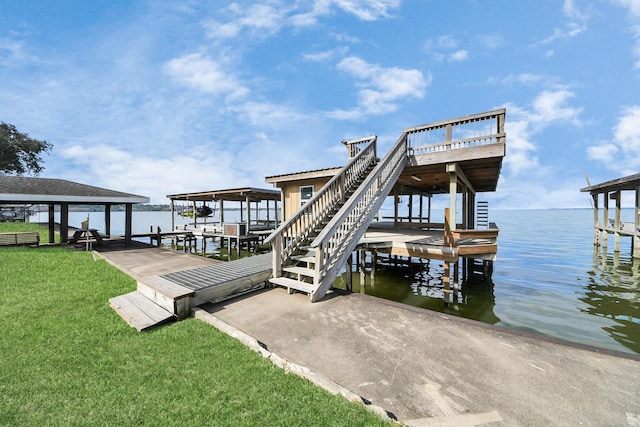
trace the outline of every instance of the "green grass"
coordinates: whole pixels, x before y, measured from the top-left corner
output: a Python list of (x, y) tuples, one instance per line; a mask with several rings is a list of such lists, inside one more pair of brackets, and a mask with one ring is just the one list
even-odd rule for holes
[[(238, 342), (200, 320), (189, 319), (141, 333), (130, 327), (109, 307), (108, 299), (135, 289), (135, 280), (101, 260), (95, 261), (91, 253), (56, 247), (25, 248), (1, 247), (0, 252), (0, 314), (0, 425), (164, 426), (243, 425), (249, 426), (296, 425), (389, 425), (362, 406), (332, 395), (295, 375), (287, 374)], [(0, 231), (13, 231), (13, 224), (0, 224)]]

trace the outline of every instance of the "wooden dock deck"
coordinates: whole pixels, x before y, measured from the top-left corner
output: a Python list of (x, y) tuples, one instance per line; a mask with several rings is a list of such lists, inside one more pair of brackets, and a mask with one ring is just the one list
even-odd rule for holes
[(461, 256), (467, 256), (487, 260), (494, 260), (497, 252), (497, 245), (496, 241), (499, 230), (493, 223), (488, 230), (453, 230), (454, 240), (451, 245), (447, 244), (444, 230), (432, 230), (415, 227), (394, 227), (393, 223), (387, 222), (373, 222), (358, 244), (357, 249), (365, 249), (399, 256), (425, 258), (454, 262)]
[[(210, 301), (218, 301), (240, 295), (253, 290), (263, 288), (271, 275), (272, 261), (271, 253), (225, 262), (221, 262), (194, 268), (170, 272), (160, 275), (155, 275), (137, 278), (137, 287), (136, 291), (110, 299), (111, 306), (124, 320), (139, 331), (145, 330), (168, 321), (183, 318), (189, 316), (193, 308)], [(150, 249), (149, 256), (154, 257)], [(111, 261), (115, 266), (119, 265)]]

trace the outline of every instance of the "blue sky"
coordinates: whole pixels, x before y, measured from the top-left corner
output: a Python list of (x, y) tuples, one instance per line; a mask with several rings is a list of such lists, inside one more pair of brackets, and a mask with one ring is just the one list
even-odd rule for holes
[(0, 120), (55, 146), (46, 157), (43, 177), (61, 178), (151, 197), (151, 203), (167, 203), (166, 194), (248, 186), (268, 188), (264, 176), (343, 165), (347, 156), (340, 140), (377, 134), (380, 154), (384, 155), (405, 127), (506, 107), (507, 154), (497, 192), (486, 197), (494, 208), (589, 207), (589, 197), (578, 190), (586, 185), (585, 172), (593, 183), (640, 172), (640, 0), (432, 1), (428, 0), (206, 1), (5, 1), (0, 2)]

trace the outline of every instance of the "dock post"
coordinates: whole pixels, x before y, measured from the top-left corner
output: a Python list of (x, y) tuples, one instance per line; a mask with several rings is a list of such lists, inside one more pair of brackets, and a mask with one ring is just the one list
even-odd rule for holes
[(377, 253), (378, 252), (374, 249), (371, 253), (371, 285), (375, 287), (376, 273)]
[(599, 227), (599, 209), (598, 202), (599, 198), (597, 193), (592, 195), (593, 202), (594, 234), (594, 246), (600, 246), (601, 242), (601, 233)]
[(360, 252), (359, 260), (360, 280), (360, 293), (365, 295), (366, 291), (366, 259), (364, 251), (363, 250), (358, 252)]
[(454, 302), (458, 302), (459, 282), (459, 262), (454, 262), (456, 263), (453, 263), (453, 298)]
[(602, 245), (605, 251), (605, 253), (608, 246), (608, 238), (609, 218), (609, 193), (605, 191), (604, 193), (604, 199), (603, 222), (603, 238)]
[(353, 280), (352, 276), (353, 268), (353, 253), (348, 256), (346, 264), (347, 265), (346, 272), (346, 289), (348, 292), (352, 292), (352, 284)]
[(621, 218), (621, 191), (617, 190), (614, 194), (616, 201), (616, 206), (614, 228), (615, 228), (614, 233), (614, 251), (619, 253), (620, 249), (620, 240)]
[(449, 304), (451, 299), (450, 298), (450, 262), (448, 261), (444, 261), (443, 263), (444, 267), (443, 282), (444, 287), (443, 292), (443, 296), (444, 302), (445, 304)]
[(640, 187), (637, 187), (635, 193), (635, 213), (634, 222), (635, 224), (634, 235), (632, 239), (632, 258), (640, 258)]

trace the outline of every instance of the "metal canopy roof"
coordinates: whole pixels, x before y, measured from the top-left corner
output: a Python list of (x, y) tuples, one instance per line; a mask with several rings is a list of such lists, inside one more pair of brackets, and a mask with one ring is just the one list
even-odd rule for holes
[(76, 204), (126, 204), (149, 203), (148, 197), (101, 188), (60, 179), (9, 176), (0, 176), (0, 204), (24, 204), (32, 203), (55, 204), (63, 203)]
[(597, 194), (614, 191), (631, 190), (635, 190), (640, 188), (640, 173), (597, 184), (587, 187), (581, 189), (580, 192), (589, 192), (592, 194)]
[(173, 201), (175, 200), (184, 201), (211, 201), (216, 200), (244, 202), (248, 198), (253, 201), (260, 200), (271, 200), (280, 201), (281, 195), (281, 190), (262, 189), (247, 187), (245, 188), (217, 190), (189, 193), (167, 195), (167, 197)]

